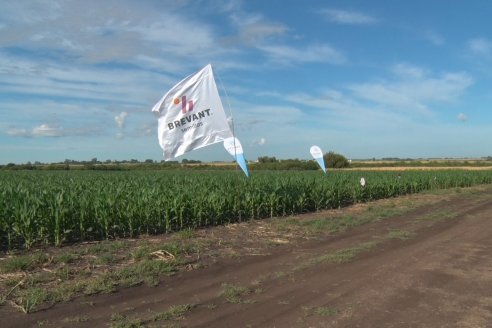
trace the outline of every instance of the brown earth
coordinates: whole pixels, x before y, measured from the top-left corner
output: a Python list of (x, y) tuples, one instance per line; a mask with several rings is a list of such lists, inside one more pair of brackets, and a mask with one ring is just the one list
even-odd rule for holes
[[(370, 327), (492, 327), (492, 187), (481, 187), (435, 195), (417, 195), (367, 204), (361, 204), (345, 209), (302, 215), (288, 220), (331, 220), (365, 215), (372, 211), (381, 216), (378, 220), (337, 233), (303, 234), (293, 226), (286, 225), (282, 235), (273, 233), (271, 227), (278, 226), (285, 219), (265, 220), (201, 230), (196, 238), (215, 238), (214, 247), (200, 258), (201, 268), (189, 271), (183, 270), (172, 276), (163, 278), (157, 287), (140, 286), (120, 290), (113, 294), (84, 297), (27, 315), (7, 306), (0, 307), (0, 327)], [(402, 213), (387, 210), (407, 206)]]

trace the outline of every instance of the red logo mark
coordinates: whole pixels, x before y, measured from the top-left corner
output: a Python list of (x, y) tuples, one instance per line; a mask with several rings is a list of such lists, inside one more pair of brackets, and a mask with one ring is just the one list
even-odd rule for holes
[(181, 109), (182, 113), (186, 113), (187, 111), (189, 112), (193, 110), (193, 100), (191, 100), (187, 102), (186, 97), (184, 94), (181, 98), (181, 100), (177, 98), (176, 97), (173, 101), (175, 105), (179, 104), (181, 101)]

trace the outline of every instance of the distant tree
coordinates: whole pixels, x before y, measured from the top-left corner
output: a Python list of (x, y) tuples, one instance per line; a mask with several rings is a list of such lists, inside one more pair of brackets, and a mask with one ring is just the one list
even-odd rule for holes
[(324, 159), (325, 165), (328, 168), (345, 168), (350, 166), (349, 161), (343, 155), (333, 152), (329, 152), (323, 155)]
[(147, 159), (146, 158), (145, 163), (149, 164), (153, 164), (155, 162), (151, 159)]
[(264, 157), (258, 157), (258, 162), (261, 163), (275, 163), (279, 161), (274, 157), (262, 156)]
[(192, 160), (184, 159), (180, 162), (183, 164), (198, 164), (203, 163), (199, 160)]

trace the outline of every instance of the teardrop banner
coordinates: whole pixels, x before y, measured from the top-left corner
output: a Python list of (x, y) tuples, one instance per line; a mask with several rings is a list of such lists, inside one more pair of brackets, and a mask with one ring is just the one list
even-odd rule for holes
[(317, 162), (320, 167), (325, 174), (326, 174), (326, 170), (324, 162), (323, 153), (319, 146), (314, 145), (310, 148), (310, 152), (312, 156)]
[(245, 158), (244, 157), (242, 145), (238, 139), (234, 137), (231, 137), (224, 140), (224, 147), (230, 155), (234, 157), (236, 161), (236, 162), (241, 168), (247, 177), (249, 177), (249, 174)]

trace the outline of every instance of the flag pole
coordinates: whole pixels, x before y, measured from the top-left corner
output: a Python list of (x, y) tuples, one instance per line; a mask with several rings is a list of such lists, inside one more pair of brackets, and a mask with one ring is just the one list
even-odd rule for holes
[(234, 148), (234, 156), (236, 163), (236, 170), (237, 170), (239, 165), (237, 159), (236, 148), (236, 144), (235, 139), (236, 141), (235, 130), (234, 120), (233, 118), (232, 111), (228, 95), (227, 91), (224, 85), (222, 80), (218, 74), (215, 74), (219, 80), (222, 88), (225, 94), (229, 112), (231, 118), (232, 128), (232, 132), (231, 130), (234, 140), (233, 138)]

